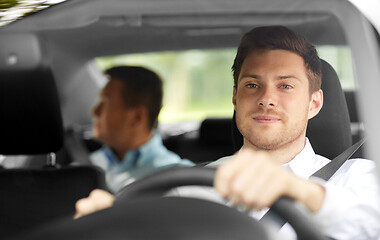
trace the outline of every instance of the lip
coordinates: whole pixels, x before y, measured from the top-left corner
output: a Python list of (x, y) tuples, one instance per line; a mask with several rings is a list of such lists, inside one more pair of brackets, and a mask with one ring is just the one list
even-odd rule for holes
[(252, 118), (257, 122), (261, 123), (265, 123), (269, 124), (272, 123), (276, 123), (282, 120), (279, 117), (266, 115), (258, 115), (260, 116), (256, 116)]

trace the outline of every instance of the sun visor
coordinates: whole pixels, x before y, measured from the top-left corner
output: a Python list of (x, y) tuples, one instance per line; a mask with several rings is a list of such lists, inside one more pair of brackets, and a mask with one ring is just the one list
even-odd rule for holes
[(2, 46), (0, 49), (0, 69), (7, 70), (27, 70), (34, 69), (42, 65), (43, 65), (43, 48), (40, 39), (36, 35), (29, 33), (13, 33), (15, 34), (0, 35), (0, 45)]

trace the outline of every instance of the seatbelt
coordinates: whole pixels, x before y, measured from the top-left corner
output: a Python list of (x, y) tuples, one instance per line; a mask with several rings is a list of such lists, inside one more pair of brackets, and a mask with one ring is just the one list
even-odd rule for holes
[[(363, 138), (347, 149), (340, 154), (323, 167), (313, 174), (311, 176), (313, 177), (317, 177), (327, 181), (331, 178), (334, 174), (344, 163), (347, 160), (361, 147), (366, 140), (366, 138)], [(280, 229), (286, 222), (283, 218), (279, 216), (271, 209), (269, 209), (266, 213), (259, 221), (264, 222), (271, 222), (271, 223), (275, 222), (276, 226)]]
[(312, 175), (313, 177), (317, 177), (327, 181), (328, 180), (332, 177), (335, 172), (343, 165), (345, 161), (351, 157), (362, 145), (366, 140), (366, 138), (363, 138), (350, 147), (340, 154), (327, 164), (319, 170)]
[(79, 137), (77, 132), (73, 129), (68, 129), (66, 133), (65, 134), (65, 139), (64, 144), (68, 152), (72, 159), (72, 163), (70, 164), (74, 164), (73, 163), (77, 165), (86, 166), (93, 165), (91, 161), (90, 162), (89, 154), (85, 146)]

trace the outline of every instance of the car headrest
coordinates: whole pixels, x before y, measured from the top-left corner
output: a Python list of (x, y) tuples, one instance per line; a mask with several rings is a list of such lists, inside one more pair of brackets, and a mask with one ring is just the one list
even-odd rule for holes
[(213, 145), (225, 144), (232, 145), (231, 132), (232, 123), (231, 118), (207, 118), (202, 121), (200, 128), (200, 141), (203, 143)]
[(36, 68), (38, 69), (18, 70), (0, 70), (0, 154), (9, 155), (19, 155), (42, 154), (59, 151), (63, 144), (63, 128), (62, 119), (59, 101), (54, 79), (50, 70), (46, 68)]
[(352, 138), (349, 114), (346, 100), (337, 74), (331, 65), (322, 59), (322, 89), (324, 93), (324, 103), (322, 108), (318, 115), (311, 119), (308, 123), (307, 133), (306, 134), (310, 141), (313, 147), (315, 152), (321, 155), (332, 159), (352, 145)]
[[(309, 120), (306, 135), (311, 143), (315, 152), (330, 159), (332, 159), (352, 145), (352, 139), (349, 114), (345, 97), (338, 77), (335, 71), (331, 65), (322, 59), (322, 88), (324, 95), (324, 103), (322, 108), (318, 115)], [(240, 149), (243, 144), (243, 138), (236, 126), (235, 118), (235, 114), (234, 112), (233, 120), (235, 123), (232, 130), (233, 137), (234, 151)]]

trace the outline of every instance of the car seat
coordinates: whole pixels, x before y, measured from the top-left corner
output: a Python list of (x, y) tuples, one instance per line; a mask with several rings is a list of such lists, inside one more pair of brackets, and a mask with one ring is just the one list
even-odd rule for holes
[[(354, 143), (359, 141), (359, 140), (364, 138), (366, 134), (365, 133), (364, 125), (362, 119), (360, 119), (358, 111), (357, 99), (355, 90), (349, 90), (344, 92), (347, 103), (351, 124), (351, 128), (352, 138)], [(366, 153), (362, 147), (357, 150), (352, 157), (355, 158), (367, 158)]]
[(198, 165), (204, 165), (212, 161), (214, 161), (222, 157), (234, 154), (233, 150), (231, 134), (232, 122), (231, 117), (227, 118), (207, 118), (202, 121), (199, 128), (196, 131), (188, 132), (178, 135), (164, 138), (163, 141), (165, 146), (171, 151), (175, 152), (183, 158), (189, 159)]
[(45, 67), (40, 67), (36, 69), (12, 70), (0, 70), (0, 154), (8, 156), (24, 154), (29, 156), (44, 155), (47, 161), (46, 166), (42, 168), (30, 168), (0, 169), (0, 234), (1, 238), (23, 231), (35, 226), (63, 216), (73, 217), (75, 202), (79, 199), (87, 196), (92, 189), (105, 187), (104, 175), (98, 168), (89, 166), (73, 167), (55, 165), (55, 153), (62, 148), (63, 140), (63, 127), (59, 101), (56, 87), (51, 71)]
[[(323, 106), (319, 114), (310, 120), (309, 120), (306, 134), (315, 152), (330, 159), (332, 159), (348, 148), (352, 145), (352, 139), (349, 114), (345, 97), (337, 74), (331, 65), (322, 59), (322, 87), (324, 98)], [(233, 118), (234, 123), (232, 130), (234, 148), (236, 151), (240, 149), (243, 144), (243, 138), (236, 126), (235, 117), (235, 112)]]

